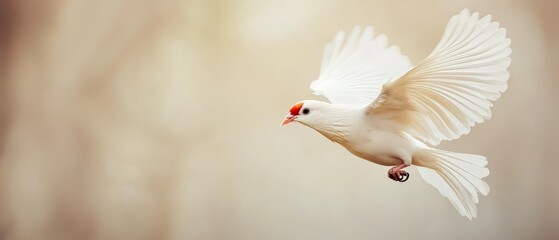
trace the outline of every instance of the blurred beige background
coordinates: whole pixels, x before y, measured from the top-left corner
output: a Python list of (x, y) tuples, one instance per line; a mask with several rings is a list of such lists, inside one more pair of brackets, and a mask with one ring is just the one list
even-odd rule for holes
[[(559, 158), (559, 106), (559, 31), (559, 1), (506, 0), (488, 1), (385, 1), (215, 0), (167, 1), (100, 0), (96, 1), (35, 1), (1, 0), (0, 8), (0, 239), (398, 239), (559, 239)], [(512, 63), (509, 89), (495, 105), (492, 119), (459, 140), (442, 144), (443, 149), (481, 154), (489, 157), (491, 174), (487, 179), (492, 188), (490, 195), (480, 199), (478, 220), (470, 221), (460, 216), (448, 201), (422, 180), (415, 170), (406, 184), (395, 183), (386, 177), (387, 168), (358, 159), (313, 131), (300, 125), (278, 126), (291, 104), (301, 99), (322, 99), (311, 94), (307, 85), (318, 76), (322, 48), (338, 30), (349, 30), (356, 24), (374, 26), (377, 33), (387, 33), (390, 44), (396, 44), (416, 64), (434, 48), (449, 18), (464, 8), (491, 15), (506, 28), (512, 41)]]

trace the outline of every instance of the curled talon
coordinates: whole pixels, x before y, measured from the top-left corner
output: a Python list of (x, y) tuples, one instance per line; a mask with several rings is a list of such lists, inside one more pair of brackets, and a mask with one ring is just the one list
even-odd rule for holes
[(404, 182), (408, 180), (409, 178), (409, 173), (405, 171), (402, 171), (401, 174), (401, 178), (397, 181), (402, 182)]
[(392, 168), (388, 171), (388, 177), (394, 181), (403, 182), (407, 181), (409, 178), (409, 173), (396, 167)]

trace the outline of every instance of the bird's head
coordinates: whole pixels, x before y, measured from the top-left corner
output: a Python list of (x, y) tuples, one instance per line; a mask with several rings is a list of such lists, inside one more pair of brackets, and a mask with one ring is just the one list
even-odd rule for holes
[(331, 140), (339, 143), (344, 141), (351, 126), (360, 115), (361, 108), (354, 108), (341, 105), (334, 105), (326, 102), (311, 100), (305, 100), (295, 104), (290, 108), (289, 113), (282, 122), (282, 126), (292, 122), (298, 122), (316, 130)]
[(291, 122), (298, 122), (310, 126), (314, 125), (321, 121), (321, 116), (322, 118), (324, 112), (323, 109), (326, 108), (328, 104), (323, 102), (311, 100), (304, 100), (306, 101), (301, 101), (295, 104), (290, 108), (289, 113), (285, 118), (282, 123), (283, 126)]

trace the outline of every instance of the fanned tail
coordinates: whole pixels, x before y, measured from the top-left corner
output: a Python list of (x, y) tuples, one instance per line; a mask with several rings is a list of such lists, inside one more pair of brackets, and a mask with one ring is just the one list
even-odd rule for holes
[(420, 174), (424, 180), (439, 190), (442, 195), (448, 198), (461, 215), (466, 217), (471, 220), (477, 216), (477, 210), (475, 204), (478, 203), (478, 193), (485, 195), (489, 194), (490, 189), (488, 184), (481, 179), (489, 175), (489, 171), (486, 167), (487, 163), (486, 157), (478, 155), (452, 152), (429, 148), (425, 150), (431, 153), (434, 159), (423, 159), (416, 163)]

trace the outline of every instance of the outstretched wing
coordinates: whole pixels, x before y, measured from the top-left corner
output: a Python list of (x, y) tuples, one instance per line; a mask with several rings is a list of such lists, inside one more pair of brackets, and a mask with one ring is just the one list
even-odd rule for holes
[(381, 35), (374, 37), (372, 27), (368, 27), (363, 30), (358, 26), (356, 26), (346, 41), (344, 32), (339, 32), (331, 43), (327, 44), (324, 50), (320, 74), (319, 78), (311, 83), (310, 88), (315, 94), (325, 96), (332, 103), (337, 104), (356, 105), (365, 106), (371, 103), (379, 94), (384, 83), (396, 79), (410, 69), (411, 65), (409, 59), (400, 53), (400, 49), (396, 46), (387, 47), (387, 39), (385, 35)]
[(423, 61), (399, 79), (384, 86), (382, 93), (379, 97), (370, 107), (369, 112), (379, 116), (384, 116), (400, 124), (404, 131), (433, 145), (439, 144), (441, 140), (451, 140), (469, 132), (471, 127), (490, 118), (492, 102), (500, 97), (501, 93), (506, 90), (509, 76), (507, 69), (510, 64), (510, 39), (506, 38), (506, 30), (499, 27), (499, 23), (490, 21), (492, 17), (488, 16), (478, 19), (479, 13), (470, 14), (468, 10), (464, 10), (458, 15), (452, 17), (449, 22), (441, 40), (432, 53)]

